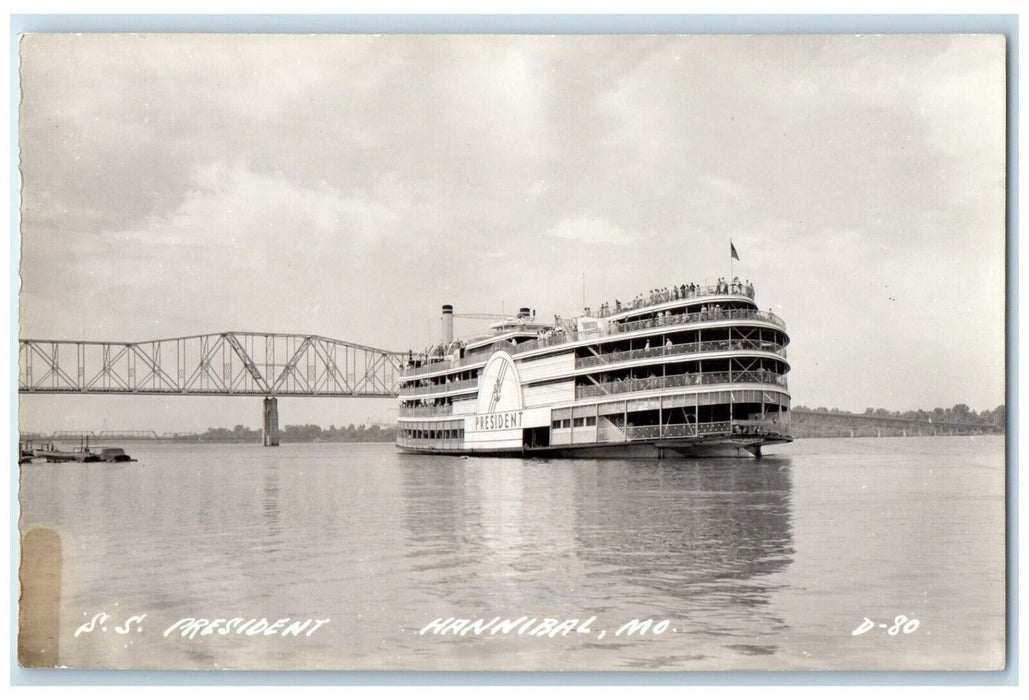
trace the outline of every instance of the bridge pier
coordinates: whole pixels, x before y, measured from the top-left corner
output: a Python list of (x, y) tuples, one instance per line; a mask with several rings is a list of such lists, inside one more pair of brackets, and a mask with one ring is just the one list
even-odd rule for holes
[(279, 446), (279, 438), (278, 414), (276, 397), (267, 397), (264, 399), (263, 412), (263, 446)]

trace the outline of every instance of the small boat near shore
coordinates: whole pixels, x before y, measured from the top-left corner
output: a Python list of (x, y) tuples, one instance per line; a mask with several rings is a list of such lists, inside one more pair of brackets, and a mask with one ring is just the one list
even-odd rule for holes
[(100, 461), (107, 462), (135, 462), (138, 461), (132, 458), (121, 448), (108, 447), (100, 449)]
[(81, 442), (78, 450), (60, 449), (53, 441), (39, 446), (32, 441), (22, 441), (19, 446), (19, 464), (42, 463), (61, 463), (76, 462), (80, 463), (117, 462), (137, 462), (121, 448), (111, 447), (89, 448), (88, 437), (85, 442)]
[(33, 452), (33, 457), (42, 457), (48, 462), (60, 463), (63, 462), (100, 462), (101, 459), (99, 455), (89, 451), (40, 450)]

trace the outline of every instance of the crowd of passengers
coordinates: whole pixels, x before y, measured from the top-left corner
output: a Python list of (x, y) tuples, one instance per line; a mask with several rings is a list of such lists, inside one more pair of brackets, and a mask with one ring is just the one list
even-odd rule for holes
[(552, 338), (563, 339), (565, 335), (564, 329), (560, 327), (560, 318), (555, 315), (555, 327), (543, 329), (537, 332), (537, 338), (540, 340), (548, 340)]
[[(672, 318), (673, 314), (669, 311), (660, 311), (655, 313), (653, 319), (646, 319), (630, 322), (638, 325), (633, 327), (648, 327), (664, 325), (672, 323)], [(725, 309), (719, 304), (703, 305), (697, 315), (700, 320), (725, 318), (731, 309)], [(618, 323), (614, 322), (619, 326), (627, 325), (629, 322)]]
[(453, 404), (453, 398), (448, 396), (437, 399), (422, 399), (404, 403), (404, 408), (410, 408), (414, 407), (423, 408), (436, 408), (450, 406)]
[[(678, 323), (677, 319), (681, 319), (684, 314), (673, 314), (670, 310), (656, 312), (653, 317), (630, 322), (626, 321), (621, 322), (613, 321), (609, 322), (609, 332), (617, 332), (621, 328), (647, 328)], [(555, 344), (565, 339), (566, 335), (560, 324), (560, 318), (555, 316), (555, 327), (541, 330), (537, 332), (537, 341), (541, 346)], [(702, 320), (730, 318), (731, 308), (724, 308), (719, 304), (703, 305), (699, 311), (695, 313), (696, 318)], [(588, 307), (585, 312), (589, 313), (590, 309)]]
[[(678, 375), (659, 376), (651, 372), (645, 377), (634, 377), (631, 373), (626, 377), (616, 377), (612, 378), (606, 374), (599, 375), (600, 384), (610, 387), (613, 391), (618, 392), (618, 385), (629, 385), (630, 389), (651, 388), (663, 388), (667, 379), (672, 379), (684, 385), (701, 384), (704, 376), (715, 376), (724, 377), (727, 381), (731, 373), (723, 371), (724, 372), (708, 372), (704, 373), (690, 372)], [(773, 371), (765, 369), (755, 369), (757, 370), (736, 371), (736, 377), (742, 377), (749, 381), (757, 381), (765, 383), (775, 383), (780, 375)], [(583, 384), (582, 386), (588, 387), (593, 385)]]
[(701, 286), (693, 283), (651, 290), (646, 294), (639, 294), (631, 301), (625, 304), (616, 299), (613, 305), (608, 302), (601, 303), (594, 315), (589, 307), (584, 308), (584, 315), (589, 316), (603, 317), (626, 310), (630, 310), (661, 303), (711, 294), (745, 294), (752, 298), (754, 294), (753, 284), (748, 280), (742, 283), (737, 276), (730, 283), (724, 278), (719, 278), (714, 288)]

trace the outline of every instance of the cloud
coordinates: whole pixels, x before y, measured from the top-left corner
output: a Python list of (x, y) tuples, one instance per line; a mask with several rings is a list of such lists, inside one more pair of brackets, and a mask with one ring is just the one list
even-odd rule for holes
[[(19, 155), (22, 178), (22, 322), (33, 336), (140, 338), (223, 329), (308, 330), (384, 347), (424, 346), (441, 302), (486, 312), (523, 304), (563, 314), (580, 301), (584, 275), (591, 302), (681, 280), (710, 281), (729, 272), (726, 255), (730, 235), (744, 258), (734, 270), (757, 283), (762, 305), (776, 305), (796, 332), (798, 402), (819, 405), (860, 385), (854, 408), (863, 409), (886, 384), (817, 371), (817, 360), (845, 347), (862, 346), (862, 367), (885, 367), (909, 347), (929, 348), (919, 359), (936, 376), (969, 376), (938, 387), (941, 403), (995, 404), (1003, 378), (991, 359), (1003, 355), (1004, 53), (996, 37), (355, 36), (59, 35), (25, 36), (20, 45)], [(952, 353), (955, 326), (979, 346)], [(946, 324), (924, 313), (929, 307), (950, 310)], [(870, 281), (889, 285), (889, 295), (867, 293)]]
[(616, 245), (626, 245), (633, 242), (633, 238), (610, 222), (598, 217), (586, 216), (581, 216), (577, 218), (566, 220), (561, 222), (551, 230), (549, 235), (558, 238), (579, 241), (586, 243), (604, 243)]

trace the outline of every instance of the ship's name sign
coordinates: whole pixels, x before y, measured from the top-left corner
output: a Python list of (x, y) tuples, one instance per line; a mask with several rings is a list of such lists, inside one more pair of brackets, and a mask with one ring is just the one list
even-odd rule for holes
[(508, 412), (503, 412), (475, 415), (474, 420), (474, 429), (478, 431), (501, 430), (518, 428), (522, 427), (523, 411), (510, 411)]

